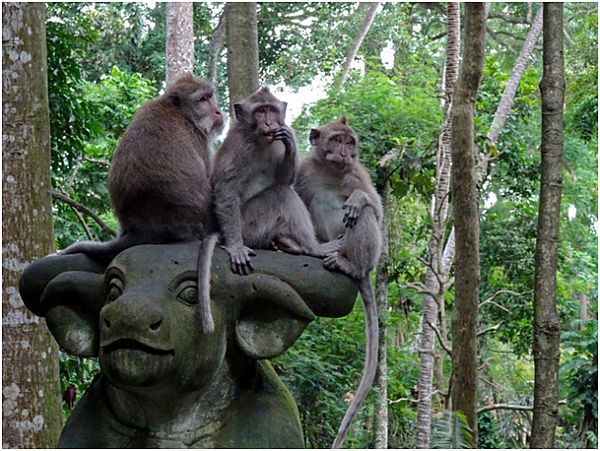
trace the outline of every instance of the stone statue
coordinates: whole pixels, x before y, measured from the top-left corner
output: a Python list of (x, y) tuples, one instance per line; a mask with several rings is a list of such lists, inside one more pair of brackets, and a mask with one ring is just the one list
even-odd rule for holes
[(60, 448), (303, 448), (303, 436), (296, 403), (266, 359), (280, 355), (294, 343), (314, 316), (341, 317), (351, 312), (357, 293), (357, 283), (344, 275), (323, 270), (321, 259), (258, 250), (252, 275), (238, 276), (230, 272), (227, 253), (217, 248), (212, 263), (211, 294), (215, 333), (203, 335), (196, 303), (195, 283), (198, 242), (166, 245), (145, 245), (132, 247), (119, 254), (107, 267), (81, 254), (48, 256), (31, 264), (21, 277), (20, 292), (27, 307), (46, 320), (51, 333), (65, 352), (80, 356), (99, 356), (101, 375), (89, 387), (67, 421), (58, 444)]

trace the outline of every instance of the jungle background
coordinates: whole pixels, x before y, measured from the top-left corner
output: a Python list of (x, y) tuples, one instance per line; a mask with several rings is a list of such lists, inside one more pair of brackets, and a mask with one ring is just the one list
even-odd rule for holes
[[(540, 177), (542, 43), (540, 3), (492, 3), (486, 23), (485, 60), (475, 108), (475, 143), (478, 150), (480, 246), (480, 279), (478, 322), (477, 443), (473, 443), (461, 414), (451, 413), (452, 336), (450, 328), (455, 298), (452, 280), (452, 257), (441, 270), (431, 251), (432, 240), (447, 244), (452, 238), (452, 218), (436, 222), (432, 201), (439, 193), (440, 135), (444, 128), (449, 16), (446, 3), (257, 3), (259, 83), (274, 86), (278, 97), (299, 90), (317, 91), (315, 100), (302, 106), (293, 123), (303, 155), (309, 151), (308, 130), (344, 115), (361, 138), (361, 157), (385, 201), (388, 246), (375, 275), (386, 359), (381, 362), (379, 378), (351, 431), (345, 446), (402, 448), (429, 447), (521, 448), (530, 446), (534, 386), (533, 335), (535, 249)], [(45, 21), (51, 150), (52, 210), (56, 251), (80, 239), (109, 240), (118, 228), (108, 200), (107, 178), (112, 152), (136, 110), (165, 89), (167, 8), (165, 3), (48, 3)], [(597, 3), (564, 3), (565, 93), (563, 179), (556, 298), (561, 323), (558, 421), (555, 446), (561, 448), (597, 447), (597, 229), (597, 79)], [(352, 314), (340, 320), (316, 319), (287, 353), (272, 363), (298, 402), (307, 447), (328, 448), (361, 376), (365, 345), (362, 307), (358, 301)], [(227, 112), (230, 98), (225, 27), (227, 11), (224, 3), (193, 3), (194, 73), (214, 80), (222, 109)], [(97, 361), (59, 354), (63, 416), (69, 416), (73, 399), (79, 399), (99, 369)], [(505, 119), (497, 120), (505, 89), (514, 86)], [(434, 337), (430, 353), (422, 342), (427, 333)], [(438, 283), (433, 293), (428, 284), (432, 274)], [(358, 41), (359, 47), (353, 56), (349, 50)], [(434, 378), (427, 384), (424, 371)]]

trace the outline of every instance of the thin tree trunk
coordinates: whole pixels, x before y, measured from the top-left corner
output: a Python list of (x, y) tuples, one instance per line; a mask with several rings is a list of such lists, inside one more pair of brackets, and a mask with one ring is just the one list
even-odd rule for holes
[(435, 354), (435, 330), (430, 326), (436, 324), (439, 311), (438, 305), (443, 301), (444, 286), (439, 282), (447, 277), (450, 267), (442, 265), (442, 252), (445, 232), (448, 216), (448, 196), (451, 170), (450, 145), (451, 101), (457, 76), (460, 46), (460, 7), (458, 3), (449, 3), (447, 7), (448, 33), (445, 67), (443, 77), (443, 89), (444, 126), (439, 140), (436, 170), (436, 192), (432, 202), (430, 213), (432, 232), (429, 242), (428, 259), (429, 263), (425, 278), (421, 325), (421, 338), (419, 348), (420, 362), (418, 388), (416, 448), (429, 448), (431, 435), (432, 401)]
[(344, 63), (338, 79), (337, 86), (343, 86), (347, 78), (351, 65), (354, 60), (359, 49), (374, 20), (377, 10), (381, 2), (372, 2), (367, 9), (363, 23), (346, 55)]
[(166, 7), (167, 34), (166, 39), (166, 79), (168, 85), (182, 74), (193, 72), (194, 64), (194, 47), (193, 24), (193, 3), (189, 2), (167, 2)]
[(519, 85), (520, 80), (527, 66), (538, 37), (542, 27), (542, 14), (543, 8), (540, 7), (531, 26), (520, 53), (514, 66), (511, 75), (503, 93), (502, 97), (487, 135), (488, 141), (495, 147), (499, 136), (509, 112), (512, 107), (516, 91)]
[(455, 277), (456, 291), (454, 305), (452, 327), (453, 346), (452, 363), (452, 408), (465, 414), (473, 434), (474, 444), (477, 444), (476, 400), (477, 386), (477, 318), (479, 298), (479, 218), (475, 164), (474, 127), (474, 108), (484, 63), (486, 13), (483, 3), (465, 3), (465, 41), (464, 52), (453, 100), (452, 137), (452, 194), (455, 229), (455, 250), (456, 254)]
[(230, 108), (231, 115), (233, 118), (233, 104), (242, 100), (258, 89), (259, 85), (259, 65), (257, 19), (257, 4), (253, 2), (243, 3), (232, 2), (227, 4), (226, 19), (227, 56)]
[(375, 391), (377, 395), (375, 403), (375, 449), (388, 449), (388, 416), (387, 373), (387, 339), (386, 341), (388, 310), (388, 290), (389, 278), (388, 274), (389, 250), (387, 215), (389, 211), (390, 188), (388, 171), (382, 171), (384, 176), (379, 178), (384, 181), (380, 191), (384, 212), (382, 227), (382, 251), (376, 272), (375, 298), (377, 303), (379, 326), (379, 345), (378, 364), (374, 384)]
[(226, 17), (228, 4), (225, 4), (224, 9), (221, 15), (217, 26), (214, 30), (212, 34), (209, 46), (208, 69), (208, 81), (216, 88), (217, 74), (217, 66), (219, 57), (225, 41), (226, 25)]
[(48, 109), (46, 44), (45, 30), (46, 9), (44, 3), (2, 3), (3, 58), (2, 109), (3, 132), (2, 139), (3, 234), (2, 347), (3, 417), (3, 448), (55, 448), (62, 426), (62, 414), (59, 383), (58, 348), (47, 329), (45, 321), (32, 314), (24, 305), (18, 291), (18, 283), (23, 269), (34, 260), (52, 252), (54, 244), (50, 190), (50, 139)]
[(534, 409), (530, 448), (553, 448), (557, 421), (558, 399), (558, 370), (560, 351), (560, 320), (557, 314), (556, 289), (556, 279), (562, 182), (563, 124), (563, 110), (565, 82), (564, 78), (563, 39), (563, 3), (544, 3), (543, 8), (544, 34), (543, 53), (543, 75), (540, 87), (542, 102), (542, 129), (540, 198), (535, 263), (534, 322), (534, 344), (533, 349), (535, 368), (534, 397)]
[(579, 318), (582, 322), (580, 325), (581, 330), (585, 328), (585, 324), (583, 322), (589, 320), (588, 311), (588, 299), (586, 294), (584, 293), (579, 293), (578, 296), (580, 309), (579, 312)]

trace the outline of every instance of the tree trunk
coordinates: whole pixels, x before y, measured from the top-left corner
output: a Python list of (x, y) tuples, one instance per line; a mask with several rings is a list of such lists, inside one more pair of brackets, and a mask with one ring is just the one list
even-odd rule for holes
[(563, 125), (563, 112), (565, 81), (564, 76), (563, 43), (563, 3), (544, 3), (543, 8), (543, 41), (543, 76), (540, 85), (542, 108), (541, 180), (535, 264), (534, 321), (534, 344), (533, 349), (535, 368), (534, 399), (534, 408), (531, 441), (531, 448), (553, 448), (557, 421), (558, 399), (558, 370), (560, 351), (560, 320), (557, 314), (556, 289), (556, 278), (562, 182)]
[(389, 210), (390, 188), (388, 171), (384, 169), (384, 175), (378, 178), (383, 181), (380, 191), (384, 213), (382, 228), (382, 251), (376, 272), (376, 278), (375, 295), (377, 304), (379, 325), (379, 345), (378, 364), (374, 384), (376, 394), (375, 409), (375, 449), (388, 449), (388, 405), (387, 382), (387, 339), (386, 341), (388, 310), (388, 290), (389, 278), (388, 273), (389, 251), (387, 216)]
[(476, 402), (477, 380), (477, 319), (479, 295), (479, 219), (475, 164), (474, 129), (474, 108), (484, 63), (486, 13), (483, 3), (465, 3), (465, 40), (464, 52), (452, 105), (453, 112), (452, 125), (452, 194), (455, 229), (455, 250), (456, 254), (455, 275), (455, 296), (452, 325), (453, 348), (452, 361), (452, 408), (465, 414), (473, 434), (474, 444), (477, 445)]
[(362, 43), (372, 24), (379, 6), (380, 2), (371, 2), (369, 5), (365, 15), (363, 23), (356, 36), (351, 46), (348, 50), (337, 84), (338, 87), (343, 86), (349, 73), (350, 67), (355, 58), (359, 48)]
[(167, 23), (166, 32), (166, 66), (167, 70), (166, 77), (167, 84), (169, 84), (183, 74), (188, 73), (193, 73), (194, 63), (194, 46), (193, 23), (193, 3), (189, 2), (167, 2), (166, 7), (166, 19)]
[(258, 89), (259, 85), (259, 64), (257, 18), (257, 4), (253, 2), (243, 3), (232, 2), (227, 4), (226, 19), (226, 24), (229, 94), (231, 115), (233, 118), (233, 104), (242, 100)]
[(226, 3), (225, 5), (217, 26), (214, 30), (212, 34), (209, 46), (208, 67), (208, 80), (216, 89), (217, 73), (217, 63), (225, 40), (226, 24), (226, 19), (227, 9), (229, 4)]
[(582, 322), (579, 327), (582, 331), (585, 327), (585, 323), (582, 323), (590, 319), (588, 313), (588, 299), (586, 294), (584, 293), (579, 293), (578, 296), (580, 309), (579, 312), (579, 318)]
[(487, 138), (493, 146), (496, 146), (497, 140), (512, 106), (517, 88), (518, 88), (521, 77), (527, 66), (538, 37), (542, 27), (542, 7), (540, 7), (531, 26), (520, 53), (514, 66), (511, 75), (503, 93), (502, 97), (487, 135)]
[(439, 304), (443, 303), (445, 288), (440, 282), (448, 275), (451, 263), (447, 266), (443, 265), (442, 252), (448, 215), (448, 196), (450, 181), (450, 169), (451, 165), (450, 148), (451, 102), (458, 71), (460, 44), (460, 7), (458, 3), (449, 3), (447, 7), (448, 34), (442, 90), (443, 94), (444, 124), (439, 140), (436, 169), (436, 190), (430, 210), (432, 232), (429, 242), (428, 259), (429, 263), (425, 278), (421, 325), (421, 337), (419, 349), (420, 361), (418, 388), (416, 448), (429, 448), (431, 435), (432, 401), (435, 355), (435, 332), (431, 326), (436, 324), (439, 312)]
[(3, 382), (3, 448), (52, 448), (56, 446), (62, 426), (62, 413), (59, 382), (58, 347), (47, 330), (45, 322), (31, 313), (24, 305), (18, 291), (18, 282), (23, 269), (36, 259), (54, 251), (54, 244), (50, 190), (50, 142), (48, 108), (46, 46), (45, 29), (46, 11), (44, 3), (2, 3), (3, 62), (2, 107), (3, 134), (2, 138), (3, 234), (2, 344), (3, 356), (2, 374)]

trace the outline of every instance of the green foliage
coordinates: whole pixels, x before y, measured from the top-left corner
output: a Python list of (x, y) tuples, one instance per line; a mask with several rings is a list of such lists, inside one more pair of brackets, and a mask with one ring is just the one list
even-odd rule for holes
[[(312, 448), (329, 448), (334, 439), (339, 425), (362, 375), (365, 345), (363, 313), (361, 303), (358, 299), (354, 309), (349, 316), (339, 319), (320, 318), (311, 323), (295, 345), (276, 360), (275, 367), (292, 392), (298, 405), (305, 434), (306, 446)], [(410, 345), (406, 343), (401, 346), (388, 347), (388, 395), (389, 399), (408, 398), (416, 381), (416, 356), (408, 352)], [(346, 447), (363, 448), (373, 446), (373, 414), (375, 393), (371, 392), (353, 424), (345, 443)], [(390, 405), (390, 431), (394, 431), (391, 440), (409, 433), (404, 422), (414, 416), (407, 401)], [(418, 324), (418, 318), (413, 317), (408, 321), (403, 315), (392, 312), (389, 316), (388, 328), (391, 337), (401, 330), (408, 337)]]
[(573, 323), (574, 327), (584, 326), (579, 330), (568, 330), (562, 333), (561, 340), (563, 344), (560, 369), (561, 395), (566, 394), (567, 403), (559, 409), (559, 414), (562, 419), (566, 420), (565, 435), (560, 438), (560, 443), (568, 444), (568, 447), (596, 448), (598, 444), (597, 440), (598, 428), (598, 325), (597, 320), (590, 320), (583, 323), (577, 321)]
[[(75, 388), (75, 402), (78, 402), (82, 397), (96, 375), (101, 371), (97, 359), (74, 357), (60, 352), (60, 374), (61, 392), (64, 394), (69, 387)], [(63, 413), (67, 419), (71, 411), (63, 400)]]
[(466, 417), (462, 412), (450, 411), (442, 411), (439, 416), (433, 419), (432, 424), (431, 446), (434, 450), (439, 448), (446, 449), (450, 448), (455, 449), (469, 449), (473, 448), (473, 437), (468, 425)]

